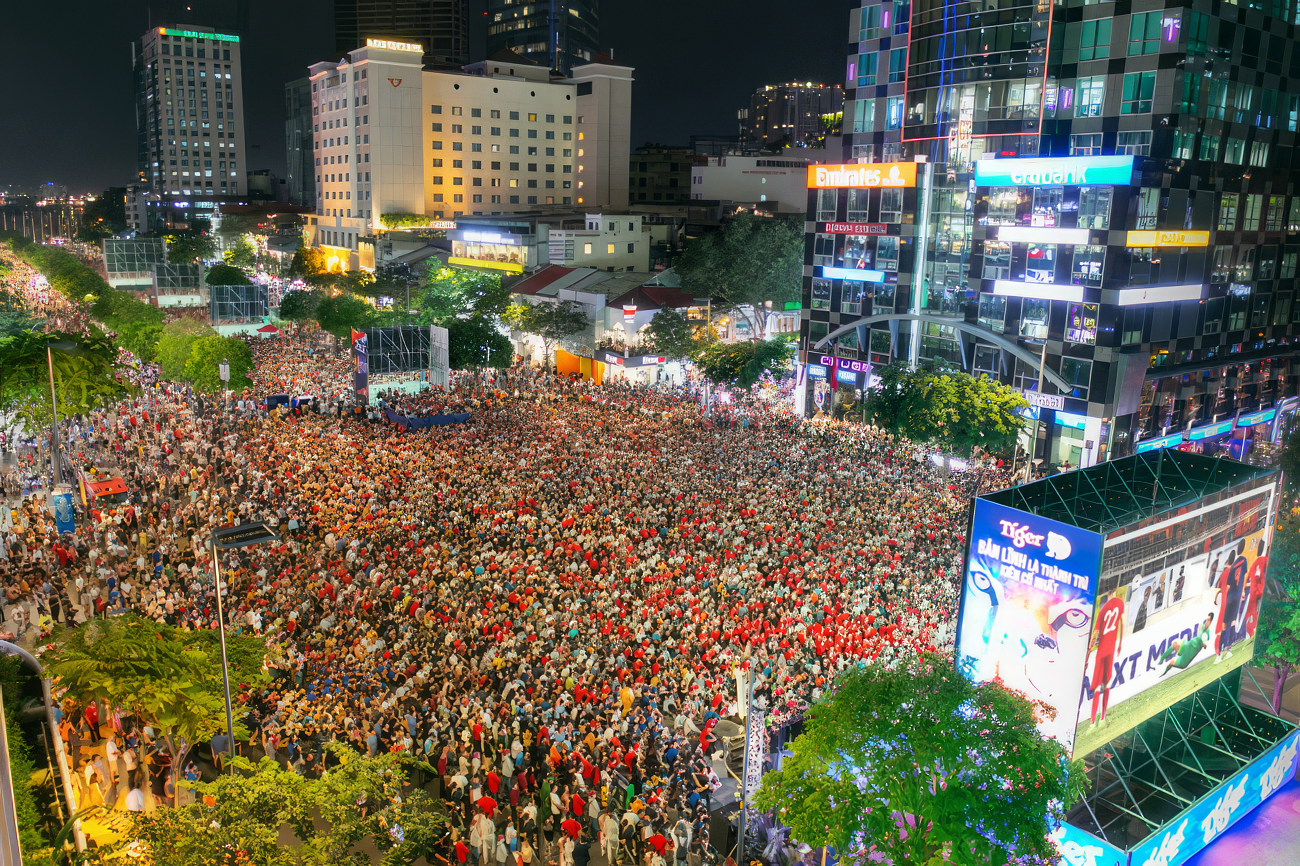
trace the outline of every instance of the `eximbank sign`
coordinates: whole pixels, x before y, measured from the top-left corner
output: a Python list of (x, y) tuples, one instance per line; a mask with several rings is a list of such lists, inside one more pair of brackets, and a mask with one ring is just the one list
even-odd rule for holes
[(1082, 157), (981, 159), (975, 162), (975, 181), (977, 186), (1034, 186), (1101, 185), (1127, 186), (1131, 184), (1134, 159), (1132, 155)]

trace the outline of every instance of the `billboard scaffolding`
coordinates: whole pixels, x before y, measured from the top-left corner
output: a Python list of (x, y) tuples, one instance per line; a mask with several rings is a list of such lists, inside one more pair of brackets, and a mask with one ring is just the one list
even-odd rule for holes
[[(1277, 502), (1277, 472), (1224, 459), (1161, 449), (979, 497), (975, 503), (958, 621), (957, 658), (964, 671), (979, 682), (997, 679), (1035, 701), (1041, 730), (1083, 761), (1094, 784), (1089, 797), (1071, 808), (1061, 843), (1092, 850), (1097, 863), (1139, 863), (1156, 851), (1178, 851), (1180, 863), (1250, 809), (1242, 792), (1235, 793), (1231, 808), (1212, 804), (1230, 785), (1251, 783), (1256, 804), (1277, 788), (1270, 782), (1285, 762), (1293, 773), (1298, 733), (1290, 723), (1237, 702), (1242, 666), (1252, 658)], [(1194, 833), (1177, 830), (1208, 807), (1218, 816)]]
[(231, 285), (229, 286), (208, 286), (211, 322), (215, 325), (244, 324), (261, 324), (268, 314), (268, 300), (266, 287), (257, 285)]
[(372, 377), (424, 371), (429, 370), (430, 344), (430, 329), (426, 326), (398, 326), (381, 328), (371, 328), (368, 332), (369, 372)]

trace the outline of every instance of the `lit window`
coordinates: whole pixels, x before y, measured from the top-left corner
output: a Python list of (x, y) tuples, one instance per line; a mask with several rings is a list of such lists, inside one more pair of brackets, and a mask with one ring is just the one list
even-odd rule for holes
[[(583, 252), (587, 255), (591, 255), (593, 251), (593, 245), (590, 243), (584, 243), (583, 248)], [(581, 199), (578, 200), (581, 201)]]

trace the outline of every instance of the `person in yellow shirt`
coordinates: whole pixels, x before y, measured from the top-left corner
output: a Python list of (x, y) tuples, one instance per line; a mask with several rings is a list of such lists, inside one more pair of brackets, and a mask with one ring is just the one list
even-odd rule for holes
[(620, 702), (623, 708), (623, 712), (625, 715), (630, 712), (633, 701), (633, 694), (630, 688), (624, 686), (620, 691), (619, 696)]

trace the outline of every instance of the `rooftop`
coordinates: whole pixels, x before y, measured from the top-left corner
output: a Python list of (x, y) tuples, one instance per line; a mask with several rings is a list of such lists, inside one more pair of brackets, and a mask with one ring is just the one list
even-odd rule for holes
[(1141, 520), (1183, 507), (1201, 498), (1277, 472), (1220, 457), (1213, 457), (1166, 449), (1121, 458), (982, 496), (987, 500), (1095, 532), (1107, 533)]

